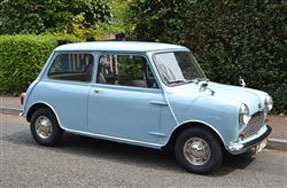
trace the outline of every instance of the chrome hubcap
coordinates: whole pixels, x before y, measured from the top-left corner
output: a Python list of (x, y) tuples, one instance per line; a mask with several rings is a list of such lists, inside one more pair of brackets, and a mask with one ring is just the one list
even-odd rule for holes
[(40, 138), (45, 139), (49, 138), (52, 132), (52, 124), (50, 120), (45, 116), (39, 116), (36, 121), (35, 123), (35, 127), (36, 131), (37, 134)]
[(206, 163), (209, 160), (210, 156), (210, 148), (207, 142), (201, 138), (197, 137), (192, 137), (185, 142), (183, 150), (185, 158), (193, 165), (202, 165)]

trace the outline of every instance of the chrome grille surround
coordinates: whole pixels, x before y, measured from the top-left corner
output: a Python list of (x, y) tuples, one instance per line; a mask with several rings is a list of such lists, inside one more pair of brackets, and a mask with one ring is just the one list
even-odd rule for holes
[(246, 138), (253, 135), (254, 134), (259, 131), (259, 130), (264, 124), (264, 111), (260, 111), (256, 113), (251, 116), (251, 118), (248, 123), (247, 127), (243, 130), (246, 134)]

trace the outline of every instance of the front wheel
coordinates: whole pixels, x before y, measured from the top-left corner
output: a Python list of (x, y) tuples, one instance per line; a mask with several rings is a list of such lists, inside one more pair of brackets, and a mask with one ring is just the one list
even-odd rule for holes
[(33, 114), (31, 118), (30, 127), (32, 135), (36, 142), (42, 145), (48, 146), (52, 146), (58, 143), (58, 142), (61, 138), (64, 131), (60, 128), (56, 118), (54, 114), (51, 110), (45, 108), (41, 108), (41, 109), (36, 110)]
[(220, 142), (215, 134), (209, 130), (204, 128), (198, 127), (194, 127), (192, 128), (186, 129), (177, 137), (175, 145), (175, 155), (178, 162), (188, 171), (196, 173), (204, 174), (208, 174), (217, 169), (221, 166), (223, 159), (223, 151)]

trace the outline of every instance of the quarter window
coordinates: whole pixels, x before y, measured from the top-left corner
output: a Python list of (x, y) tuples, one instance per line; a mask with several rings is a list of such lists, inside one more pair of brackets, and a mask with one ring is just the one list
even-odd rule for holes
[(90, 54), (77, 53), (73, 53), (71, 54), (61, 54), (56, 57), (51, 67), (48, 72), (48, 77), (52, 79), (76, 81), (89, 82), (92, 80), (92, 76), (94, 60), (92, 55)]
[(158, 86), (145, 58), (145, 57), (137, 55), (102, 55), (99, 60), (99, 66), (98, 83), (114, 85), (119, 85), (136, 87), (151, 88), (158, 88)]

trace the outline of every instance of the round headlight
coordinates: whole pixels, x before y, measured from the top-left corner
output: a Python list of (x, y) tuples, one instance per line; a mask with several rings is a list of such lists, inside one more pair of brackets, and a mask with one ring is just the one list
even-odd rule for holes
[(271, 96), (270, 95), (266, 95), (265, 99), (264, 103), (265, 101), (265, 107), (267, 111), (270, 111), (272, 109), (273, 105), (273, 101)]
[(241, 125), (246, 126), (247, 126), (248, 123), (250, 118), (249, 111), (249, 109), (247, 105), (243, 103), (240, 107), (239, 116), (239, 120)]

